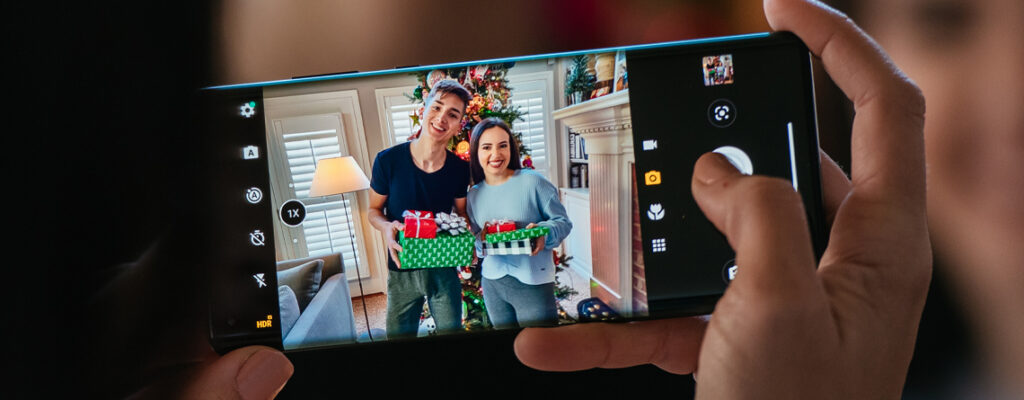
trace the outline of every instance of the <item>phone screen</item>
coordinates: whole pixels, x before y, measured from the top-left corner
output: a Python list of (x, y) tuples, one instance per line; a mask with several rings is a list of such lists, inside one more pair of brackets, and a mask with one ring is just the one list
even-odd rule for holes
[[(250, 344), (266, 344), (287, 350), (418, 338), (528, 326), (639, 319), (709, 312), (740, 268), (723, 236), (703, 217), (689, 190), (695, 160), (706, 151), (720, 152), (743, 172), (787, 179), (803, 196), (815, 241), (821, 241), (821, 201), (814, 106), (808, 50), (791, 34), (754, 35), (336, 75), (204, 89), (202, 129), (217, 144), (209, 149), (214, 168), (209, 193), (218, 218), (209, 226), (219, 240), (208, 278), (216, 281), (210, 309), (211, 341), (219, 351)], [(450, 133), (443, 164), (425, 169), (412, 155), (413, 144), (439, 140), (441, 130)], [(392, 260), (384, 233), (372, 221), (382, 195), (384, 218), (402, 226), (400, 260)], [(489, 117), (505, 123), (509, 139), (503, 153), (492, 148), (485, 129), (478, 143), (470, 136), (477, 124), (489, 124)], [(439, 107), (432, 90), (454, 81), (469, 93), (454, 109)], [(501, 184), (487, 184), (491, 176), (507, 176)]]
[(631, 79), (630, 85), (640, 206), (649, 304), (666, 312), (686, 310), (686, 303), (705, 295), (714, 300), (741, 270), (727, 241), (702, 214), (690, 191), (695, 160), (708, 151), (722, 154), (742, 173), (777, 177), (791, 182), (794, 189), (802, 194), (813, 229), (820, 229), (820, 199), (816, 130), (810, 77), (810, 64), (806, 49), (784, 43), (761, 45), (749, 44), (723, 48), (710, 45), (676, 49), (652, 49), (629, 52)]

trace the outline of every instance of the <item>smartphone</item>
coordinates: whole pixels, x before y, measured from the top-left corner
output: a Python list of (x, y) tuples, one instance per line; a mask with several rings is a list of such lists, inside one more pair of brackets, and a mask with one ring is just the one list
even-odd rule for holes
[[(778, 32), (339, 74), (204, 88), (199, 95), (200, 129), (208, 140), (210, 227), (217, 251), (207, 261), (214, 290), (210, 297), (210, 341), (219, 353), (254, 343), (289, 350), (415, 340), (539, 324), (550, 325), (594, 321), (623, 321), (709, 313), (732, 279), (743, 271), (723, 235), (704, 217), (689, 191), (694, 162), (703, 152), (720, 152), (743, 173), (773, 176), (790, 181), (803, 199), (815, 248), (819, 255), (825, 240), (812, 69), (808, 48), (791, 33)], [(469, 163), (472, 127), (491, 117), (506, 121), (519, 154), (520, 174), (547, 189), (544, 219), (562, 221), (542, 234), (543, 249), (534, 256), (540, 233), (515, 218), (488, 220), (486, 236), (476, 233), (484, 224), (470, 222), (462, 233), (436, 212), (455, 212), (459, 196), (483, 196), (480, 184), (460, 190), (469, 177), (412, 180), (427, 192), (454, 185), (450, 200), (428, 213), (415, 209), (403, 217), (393, 210), (383, 212), (389, 220), (405, 223), (402, 260), (436, 259), (439, 254), (457, 254), (435, 264), (404, 262), (400, 269), (390, 258), (383, 234), (370, 223), (373, 193), (397, 203), (406, 191), (381, 192), (385, 159), (411, 160), (410, 143), (427, 139), (419, 137), (435, 83), (449, 78), (469, 92), (457, 131), (446, 145), (449, 163)], [(485, 237), (498, 238), (505, 248), (481, 251)], [(532, 202), (537, 196), (512, 193), (510, 202)], [(431, 235), (411, 233), (426, 226)]]

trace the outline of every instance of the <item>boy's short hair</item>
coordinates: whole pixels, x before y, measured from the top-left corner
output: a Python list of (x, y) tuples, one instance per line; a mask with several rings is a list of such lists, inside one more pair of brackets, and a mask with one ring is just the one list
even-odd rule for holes
[(436, 82), (430, 90), (426, 99), (424, 99), (424, 104), (429, 106), (435, 98), (447, 93), (455, 94), (463, 103), (463, 113), (466, 107), (473, 97), (472, 95), (464, 86), (454, 79), (446, 78)]

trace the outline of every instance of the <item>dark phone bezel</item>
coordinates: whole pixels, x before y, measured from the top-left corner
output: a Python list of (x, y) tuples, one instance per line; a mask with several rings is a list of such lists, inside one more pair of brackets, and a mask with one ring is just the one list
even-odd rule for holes
[[(824, 218), (818, 150), (818, 128), (810, 54), (803, 42), (787, 31), (722, 37), (643, 45), (538, 55), (492, 60), (485, 60), (367, 72), (358, 72), (301, 78), (278, 81), (212, 87), (203, 89), (200, 93), (208, 98), (219, 96), (238, 97), (238, 93), (262, 97), (262, 89), (268, 86), (408, 72), (439, 68), (449, 68), (480, 64), (527, 60), (622, 50), (628, 51), (646, 49), (687, 47), (688, 51), (717, 51), (755, 46), (798, 45), (802, 50), (802, 76), (806, 76), (801, 89), (810, 101), (805, 117), (807, 121), (813, 122), (814, 135), (807, 135), (805, 151), (811, 156), (808, 165), (810, 175), (817, 178), (812, 184), (804, 186), (817, 201), (805, 205), (816, 257), (820, 258), (827, 241)], [(274, 329), (250, 334), (221, 335), (214, 330), (217, 307), (211, 303), (210, 312), (210, 343), (218, 353), (223, 353), (246, 345), (265, 345), (283, 350), (283, 340), (277, 323)], [(681, 298), (661, 303), (672, 311), (659, 311), (657, 315), (621, 319), (621, 322), (709, 314), (724, 291), (714, 295)], [(353, 342), (286, 350), (290, 352), (303, 352), (320, 349), (372, 345), (379, 345), (383, 342), (373, 342), (363, 343)], [(432, 343), (451, 339), (431, 337), (391, 340), (382, 343), (410, 342)], [(225, 271), (214, 271), (212, 267), (210, 279), (220, 283)], [(214, 266), (229, 260), (222, 254), (212, 258)], [(276, 277), (268, 277), (268, 283), (276, 288)], [(224, 152), (212, 152), (210, 157), (224, 157)], [(205, 129), (217, 125), (203, 119)], [(218, 175), (222, 182), (228, 182), (226, 175)], [(474, 332), (478, 337), (492, 332)], [(208, 109), (204, 109), (208, 118), (223, 118), (209, 116)], [(280, 319), (279, 312), (274, 314), (274, 318)], [(266, 218), (272, 218), (273, 212), (269, 212)], [(211, 191), (212, 198), (220, 195)], [(199, 101), (201, 107), (209, 102)], [(216, 159), (211, 165), (220, 165)], [(268, 237), (268, 242), (273, 243), (272, 237)]]
[[(802, 150), (808, 155), (807, 171), (809, 175), (816, 178), (810, 185), (804, 185), (800, 191), (807, 191), (811, 202), (804, 202), (804, 206), (816, 261), (820, 260), (828, 242), (828, 232), (824, 212), (824, 205), (820, 169), (819, 136), (816, 98), (811, 53), (804, 43), (793, 33), (785, 31), (777, 31), (765, 36), (728, 42), (699, 43), (687, 46), (687, 52), (714, 54), (721, 53), (725, 49), (737, 49), (755, 47), (780, 46), (798, 46), (801, 62), (801, 76), (806, 76), (801, 89), (810, 106), (805, 112), (806, 121), (812, 122), (809, 126), (814, 131), (806, 139), (805, 146)], [(631, 320), (639, 320), (706, 315), (712, 313), (717, 302), (724, 294), (724, 290), (718, 294), (678, 298), (658, 301), (659, 314)], [(637, 167), (635, 171), (635, 178), (638, 183), (644, 180), (643, 171)], [(634, 134), (634, 148), (640, 148), (640, 138)], [(650, 53), (662, 52), (662, 49), (652, 49)]]

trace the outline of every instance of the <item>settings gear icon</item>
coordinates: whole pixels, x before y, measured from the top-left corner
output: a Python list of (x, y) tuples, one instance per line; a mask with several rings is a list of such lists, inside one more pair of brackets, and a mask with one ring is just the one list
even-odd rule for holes
[(255, 113), (255, 108), (256, 104), (253, 100), (240, 106), (240, 114), (246, 118), (251, 118)]

